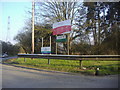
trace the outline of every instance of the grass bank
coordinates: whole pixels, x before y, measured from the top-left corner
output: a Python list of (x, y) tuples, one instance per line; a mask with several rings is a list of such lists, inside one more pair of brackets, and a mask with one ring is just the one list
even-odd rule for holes
[(67, 72), (80, 73), (90, 75), (94, 75), (96, 72), (95, 68), (96, 70), (96, 68), (100, 68), (99, 73), (99, 75), (109, 75), (120, 74), (120, 65), (119, 61), (82, 61), (82, 63), (83, 69), (80, 69), (79, 61), (69, 60), (58, 60), (50, 59), (50, 65), (48, 64), (48, 60), (46, 59), (36, 59), (26, 58), (26, 61), (24, 61), (24, 58), (20, 58), (16, 59), (13, 59), (2, 62), (4, 63), (23, 66), (34, 68), (42, 69), (51, 70), (60, 71)]

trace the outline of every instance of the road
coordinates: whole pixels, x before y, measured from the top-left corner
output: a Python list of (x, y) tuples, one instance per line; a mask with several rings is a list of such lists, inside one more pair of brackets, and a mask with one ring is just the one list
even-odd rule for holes
[(5, 58), (0, 57), (0, 62), (5, 60), (18, 58), (17, 56), (13, 56), (9, 57), (5, 57)]
[(21, 68), (16, 67), (7, 65), (2, 65), (2, 87), (5, 88), (118, 88), (118, 77), (117, 75), (105, 76), (87, 76), (79, 74), (72, 74), (66, 73), (68, 74), (63, 73), (59, 73), (42, 71), (33, 70), (29, 69)]

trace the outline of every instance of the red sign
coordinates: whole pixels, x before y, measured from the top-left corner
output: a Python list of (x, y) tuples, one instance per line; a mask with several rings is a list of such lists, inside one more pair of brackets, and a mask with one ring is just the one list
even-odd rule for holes
[(58, 22), (53, 24), (53, 29), (52, 32), (53, 30), (53, 35), (56, 35), (65, 33), (71, 31), (71, 21), (69, 20), (64, 20), (66, 21)]

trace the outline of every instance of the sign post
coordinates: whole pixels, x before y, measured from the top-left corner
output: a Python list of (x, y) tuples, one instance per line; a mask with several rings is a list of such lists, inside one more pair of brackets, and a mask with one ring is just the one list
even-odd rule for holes
[(42, 38), (42, 48), (43, 46), (43, 36)]
[[(57, 41), (56, 43), (56, 56), (57, 54)], [(57, 38), (57, 35), (56, 36)]]
[[(70, 41), (69, 43), (70, 35), (71, 34), (69, 34), (71, 30), (71, 20), (67, 20), (59, 22), (53, 24), (53, 30), (52, 28), (53, 34), (53, 35), (57, 35), (55, 36), (62, 34), (67, 34), (67, 40), (68, 38), (67, 46), (68, 56), (69, 54), (69, 49)], [(60, 39), (55, 40), (58, 42), (59, 42)], [(57, 42), (56, 45), (57, 47)], [(63, 38), (62, 40), (64, 40)], [(56, 52), (57, 54), (57, 51)]]
[[(51, 48), (51, 35), (50, 37), (50, 50)], [(50, 54), (51, 54), (51, 53), (50, 52)]]
[(70, 34), (67, 34), (68, 41), (67, 44), (68, 49), (67, 47), (68, 53), (69, 56), (69, 52), (70, 40)]

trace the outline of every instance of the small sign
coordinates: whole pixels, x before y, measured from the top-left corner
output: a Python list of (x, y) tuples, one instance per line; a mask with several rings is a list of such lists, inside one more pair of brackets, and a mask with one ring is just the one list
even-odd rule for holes
[(49, 47), (41, 47), (41, 53), (44, 54), (50, 54), (51, 52), (51, 48)]
[(61, 36), (57, 36), (56, 38), (56, 42), (63, 42), (67, 41), (66, 36), (67, 35), (63, 35)]

